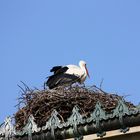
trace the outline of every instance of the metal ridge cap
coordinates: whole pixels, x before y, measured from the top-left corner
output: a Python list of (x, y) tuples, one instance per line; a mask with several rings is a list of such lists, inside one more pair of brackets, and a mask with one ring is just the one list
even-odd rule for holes
[[(119, 129), (115, 130), (107, 131), (105, 136), (102, 138), (116, 137), (116, 136), (125, 135), (136, 133), (140, 132), (140, 126), (133, 126), (135, 127), (131, 127), (129, 131), (124, 134), (125, 133), (121, 133)], [(91, 134), (89, 135), (85, 135), (84, 138), (86, 140), (94, 140), (92, 139), (96, 140), (100, 139), (99, 136), (98, 138), (96, 134)], [(73, 140), (73, 138), (68, 138), (70, 139), (65, 139), (68, 140)]]

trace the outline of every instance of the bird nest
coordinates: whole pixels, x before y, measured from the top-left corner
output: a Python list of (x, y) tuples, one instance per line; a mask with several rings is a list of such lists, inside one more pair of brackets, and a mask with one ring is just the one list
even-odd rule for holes
[[(111, 112), (117, 105), (119, 97), (120, 98), (124, 98), (114, 94), (110, 94), (105, 92), (99, 88), (95, 86), (89, 87), (90, 88), (86, 87), (77, 86), (66, 88), (59, 88), (51, 90), (47, 89), (43, 90), (34, 89), (34, 90), (31, 89), (26, 86), (24, 89), (20, 87), (22, 90), (22, 94), (20, 98), (19, 99), (18, 107), (19, 107), (17, 112), (15, 115), (15, 125), (17, 130), (20, 130), (26, 125), (28, 118), (31, 114), (33, 115), (38, 126), (41, 127), (45, 125), (47, 120), (48, 120), (53, 110), (56, 109), (61, 116), (62, 121), (66, 121), (70, 116), (72, 112), (73, 107), (77, 105), (81, 108), (80, 112), (83, 116), (84, 117), (88, 117), (90, 113), (94, 110), (94, 109), (97, 102), (99, 100), (103, 107), (107, 112)], [(126, 101), (127, 106), (131, 107), (134, 105)]]

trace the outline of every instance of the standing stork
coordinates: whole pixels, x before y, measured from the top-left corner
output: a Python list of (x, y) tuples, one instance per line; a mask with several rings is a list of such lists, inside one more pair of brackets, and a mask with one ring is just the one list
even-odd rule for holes
[(53, 89), (53, 88), (61, 86), (65, 86), (72, 85), (72, 84), (77, 82), (81, 84), (84, 82), (87, 76), (89, 77), (89, 74), (86, 66), (86, 62), (81, 60), (79, 63), (79, 66), (74, 65), (58, 66), (54, 66), (50, 71), (50, 72), (54, 72), (53, 75), (49, 76), (47, 81), (46, 84), (49, 88), (49, 89)]

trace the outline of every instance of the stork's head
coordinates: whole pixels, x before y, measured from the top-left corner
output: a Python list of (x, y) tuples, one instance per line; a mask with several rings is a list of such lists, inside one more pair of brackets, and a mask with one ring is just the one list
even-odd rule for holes
[(86, 71), (87, 76), (90, 78), (87, 67), (86, 66), (86, 62), (82, 60), (81, 61), (80, 59), (79, 64), (80, 67), (85, 69)]

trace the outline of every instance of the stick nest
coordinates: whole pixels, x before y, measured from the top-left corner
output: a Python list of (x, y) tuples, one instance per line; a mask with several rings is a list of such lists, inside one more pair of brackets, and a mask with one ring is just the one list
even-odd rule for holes
[[(67, 121), (71, 114), (74, 106), (77, 105), (81, 108), (80, 112), (83, 116), (84, 117), (88, 117), (89, 115), (94, 109), (97, 102), (99, 100), (102, 105), (104, 110), (108, 112), (111, 112), (117, 105), (119, 97), (120, 98), (124, 98), (114, 94), (110, 94), (105, 92), (99, 88), (95, 86), (89, 87), (91, 88), (76, 86), (68, 88), (60, 88), (53, 90), (45, 89), (47, 90), (36, 90), (38, 89), (33, 90), (29, 89), (26, 85), (24, 90), (21, 86), (20, 88), (22, 89), (22, 94), (20, 98), (19, 97), (18, 109), (17, 113), (15, 115), (15, 125), (17, 130), (20, 130), (26, 125), (28, 118), (31, 114), (33, 115), (38, 126), (39, 127), (41, 127), (45, 125), (47, 120), (48, 120), (53, 110), (56, 109), (60, 115), (61, 122), (62, 121)], [(127, 106), (132, 107), (134, 106), (131, 102), (126, 102)]]

